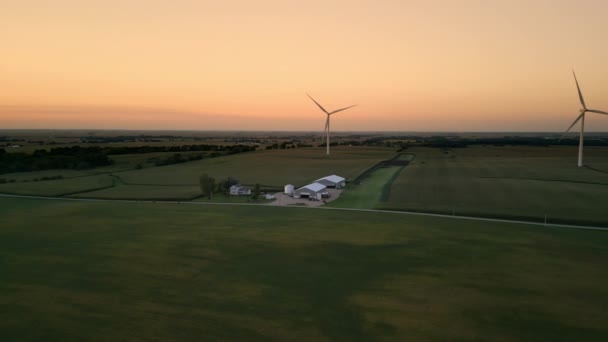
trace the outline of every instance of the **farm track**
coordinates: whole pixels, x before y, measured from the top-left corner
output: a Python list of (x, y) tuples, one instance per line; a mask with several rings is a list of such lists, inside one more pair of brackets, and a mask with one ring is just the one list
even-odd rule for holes
[[(572, 229), (593, 230), (608, 231), (608, 227), (583, 225), (556, 224), (531, 221), (490, 218), (467, 216), (462, 216), (406, 211), (371, 209), (341, 208), (335, 207), (310, 207), (290, 206), (289, 208), (348, 211), (378, 213), (382, 213), (398, 215), (407, 215), (422, 216), (453, 219), (458, 220), (480, 221), (489, 222), (522, 224), (529, 225), (540, 226), (548, 228), (561, 228)], [(240, 206), (268, 206), (268, 204), (246, 203), (196, 202), (189, 201), (135, 200), (123, 199), (119, 200), (113, 199), (72, 198), (58, 197), (36, 196), (24, 195), (0, 194), (0, 197), (11, 198), (19, 198), (49, 200), (57, 200), (83, 202), (111, 202), (134, 203), (151, 203), (174, 204), (197, 205)]]

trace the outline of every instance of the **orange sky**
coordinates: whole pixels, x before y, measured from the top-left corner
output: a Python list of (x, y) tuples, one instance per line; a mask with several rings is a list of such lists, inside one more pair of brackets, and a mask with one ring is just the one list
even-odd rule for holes
[[(589, 107), (608, 110), (608, 25), (606, 21), (608, 1), (515, 0), (505, 1), (393, 0), (377, 1), (277, 1), (37, 0), (4, 0), (0, 14), (0, 128), (68, 128), (322, 130), (325, 117), (305, 95), (308, 91), (329, 110), (356, 103), (360, 106), (331, 117), (334, 130), (475, 131), (562, 131), (575, 119), (579, 105), (570, 68), (575, 68)], [(608, 131), (608, 116), (589, 115), (589, 131)]]

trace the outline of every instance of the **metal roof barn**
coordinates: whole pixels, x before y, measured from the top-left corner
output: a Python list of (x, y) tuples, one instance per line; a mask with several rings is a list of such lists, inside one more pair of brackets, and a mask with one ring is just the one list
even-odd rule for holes
[(345, 178), (335, 175), (331, 175), (319, 179), (314, 182), (316, 182), (324, 185), (328, 187), (332, 187), (338, 189), (343, 187), (346, 185)]
[(320, 183), (312, 183), (295, 190), (294, 193), (294, 198), (310, 198), (321, 199), (323, 195), (327, 193), (327, 187)]

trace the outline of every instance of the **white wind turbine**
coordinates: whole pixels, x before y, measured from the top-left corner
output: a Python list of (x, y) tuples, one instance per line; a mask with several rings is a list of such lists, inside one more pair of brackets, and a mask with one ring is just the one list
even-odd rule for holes
[(306, 94), (323, 112), (327, 114), (326, 125), (325, 123), (326, 143), (326, 153), (329, 157), (330, 151), (330, 120), (330, 116), (338, 112), (357, 106), (358, 105), (351, 105), (351, 106), (335, 110), (331, 112), (329, 112), (326, 110), (316, 101), (308, 94)]
[(587, 108), (581, 91), (574, 71), (573, 69), (573, 73), (578, 92), (579, 98), (582, 106), (583, 107), (579, 110), (580, 114), (565, 132), (564, 135), (568, 133), (573, 126), (580, 120), (581, 121), (580, 130), (579, 144), (578, 163), (578, 167), (583, 166), (583, 153), (584, 135), (584, 131), (585, 113), (589, 112), (601, 114), (608, 115), (608, 112), (592, 109)]

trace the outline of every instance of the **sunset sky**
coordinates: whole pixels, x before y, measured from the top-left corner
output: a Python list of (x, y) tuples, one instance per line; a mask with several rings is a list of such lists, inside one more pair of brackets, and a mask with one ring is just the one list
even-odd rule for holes
[[(473, 131), (564, 131), (577, 115), (579, 105), (571, 69), (575, 69), (589, 108), (608, 110), (608, 0), (564, 1), (560, 0), (456, 1), (445, 0), (323, 1), (277, 1), (37, 0), (3, 0), (0, 12), (0, 128), (52, 128), (254, 130), (322, 130), (325, 115), (304, 95), (307, 91), (329, 110), (359, 103), (359, 107), (332, 116), (333, 130)], [(591, 131), (608, 131), (608, 116), (590, 114), (587, 128)]]

